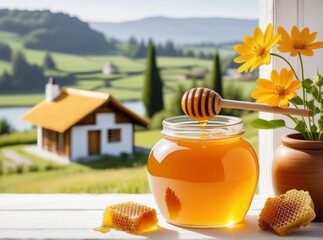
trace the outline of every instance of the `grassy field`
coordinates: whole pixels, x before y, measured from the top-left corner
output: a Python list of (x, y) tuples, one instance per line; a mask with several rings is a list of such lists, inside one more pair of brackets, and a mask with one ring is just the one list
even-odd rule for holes
[(10, 159), (5, 159), (1, 151), (6, 149), (14, 151), (23, 157), (32, 161), (33, 166), (37, 166), (36, 170), (29, 170), (28, 166), (16, 166), (16, 173), (13, 173), (13, 167), (5, 169), (5, 174), (0, 175), (0, 192), (5, 193), (145, 193), (149, 192), (149, 187), (146, 172), (147, 155), (142, 153), (135, 153), (134, 157), (128, 156), (113, 157), (111, 156), (104, 156), (102, 159), (85, 163), (73, 163), (67, 166), (52, 163), (45, 159), (35, 156), (24, 150), (24, 146), (20, 145), (6, 147), (0, 148), (0, 162), (4, 164), (11, 163)]
[(13, 132), (9, 134), (0, 135), (0, 147), (13, 145), (24, 144), (32, 144), (36, 143), (37, 139), (37, 136), (36, 129), (32, 129), (34, 130), (23, 132)]
[[(2, 150), (7, 149), (15, 151), (20, 155), (32, 161), (37, 167), (37, 171), (33, 172), (28, 171), (24, 173), (15, 173), (0, 175), (0, 192), (5, 193), (146, 193), (150, 191), (146, 173), (147, 154), (137, 153), (133, 157), (125, 156), (115, 157), (107, 156), (100, 160), (87, 163), (76, 163), (66, 166), (55, 164), (26, 152), (23, 145), (4, 146), (14, 144), (25, 143), (34, 143), (36, 139), (36, 131), (22, 133), (13, 133), (8, 135), (0, 136), (0, 162), (3, 163), (10, 163), (11, 159), (6, 159), (1, 152)], [(135, 131), (135, 145), (140, 147), (151, 148), (162, 136), (159, 130), (151, 130), (147, 131)], [(256, 151), (258, 147), (257, 131), (248, 124), (257, 117), (257, 113), (253, 113), (244, 116), (245, 137), (253, 146)]]
[[(141, 91), (144, 77), (145, 59), (132, 59), (119, 55), (113, 55), (104, 53), (81, 55), (50, 52), (57, 66), (57, 71), (45, 71), (47, 76), (54, 74), (61, 76), (65, 74), (73, 73), (77, 82), (68, 87), (72, 87), (109, 93), (119, 100), (133, 100), (141, 98)], [(157, 63), (161, 70), (161, 74), (165, 84), (165, 97), (167, 100), (179, 82), (187, 86), (191, 84), (190, 80), (183, 83), (179, 79), (179, 75), (189, 72), (199, 71), (203, 71), (207, 73), (204, 79), (208, 78), (211, 70), (212, 60), (202, 60), (197, 58), (167, 57), (157, 57)], [(34, 64), (41, 66), (46, 52), (41, 50), (25, 49), (23, 45), (23, 40), (19, 35), (8, 32), (0, 31), (0, 39), (11, 46), (14, 52), (18, 50), (23, 50), (28, 62)], [(17, 92), (5, 93), (0, 95), (0, 106), (16, 106), (33, 105), (40, 101), (43, 97), (43, 89), (39, 89), (32, 93), (26, 92)], [(101, 71), (103, 65), (109, 61), (118, 67), (120, 74), (114, 75), (104, 75)], [(225, 59), (234, 55), (233, 49), (220, 49), (221, 59)], [(0, 61), (0, 75), (5, 71), (11, 71), (11, 67), (10, 62)], [(205, 48), (205, 52), (213, 52), (216, 50), (211, 48)], [(63, 87), (67, 85), (62, 82), (58, 83)], [(202, 49), (199, 48), (194, 50), (196, 53)]]
[(132, 168), (93, 170), (76, 166), (71, 166), (67, 169), (64, 169), (48, 171), (34, 172), (26, 174), (13, 174), (0, 176), (0, 192), (3, 193), (145, 193), (149, 192), (149, 188), (145, 166)]

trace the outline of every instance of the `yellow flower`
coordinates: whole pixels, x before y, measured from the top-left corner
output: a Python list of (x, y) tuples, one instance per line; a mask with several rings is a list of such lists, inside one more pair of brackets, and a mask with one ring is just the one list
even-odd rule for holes
[(288, 101), (293, 98), (297, 96), (296, 90), (302, 86), (301, 80), (293, 80), (294, 76), (292, 69), (288, 71), (286, 68), (283, 68), (279, 74), (276, 70), (272, 70), (270, 78), (272, 80), (262, 79), (257, 79), (257, 90), (252, 92), (251, 96), (256, 99), (256, 102), (261, 103), (266, 103), (273, 107), (278, 106), (284, 108), (288, 108)]
[(281, 46), (278, 46), (278, 50), (281, 52), (290, 52), (291, 57), (295, 57), (299, 53), (306, 56), (312, 56), (313, 54), (313, 50), (311, 49), (323, 48), (323, 42), (313, 42), (317, 35), (317, 32), (310, 33), (310, 29), (308, 27), (304, 28), (300, 33), (300, 31), (297, 26), (293, 26), (291, 33), (291, 36), (287, 33), (285, 29), (281, 27), (278, 28), (278, 33), (282, 36), (281, 40), (277, 43)]
[(249, 36), (243, 37), (244, 44), (239, 44), (234, 46), (235, 51), (241, 55), (233, 60), (238, 63), (245, 63), (239, 67), (237, 71), (242, 72), (250, 70), (251, 73), (256, 67), (266, 64), (269, 64), (271, 59), (270, 53), (270, 49), (279, 41), (280, 35), (273, 36), (273, 25), (269, 24), (266, 29), (265, 35), (258, 26), (254, 31), (254, 37)]

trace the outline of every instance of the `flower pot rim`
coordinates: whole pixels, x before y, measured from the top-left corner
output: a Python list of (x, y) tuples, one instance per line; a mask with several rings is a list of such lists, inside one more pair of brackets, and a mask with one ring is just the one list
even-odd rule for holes
[(283, 145), (287, 146), (292, 148), (303, 149), (323, 150), (323, 141), (319, 141), (307, 140), (299, 133), (290, 133), (292, 134), (287, 134), (282, 136), (281, 139)]

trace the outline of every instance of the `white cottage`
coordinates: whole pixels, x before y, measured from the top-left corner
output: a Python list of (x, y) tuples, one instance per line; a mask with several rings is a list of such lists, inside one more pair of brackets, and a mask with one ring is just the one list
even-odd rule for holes
[(117, 101), (109, 94), (66, 88), (60, 91), (58, 86), (52, 79), (46, 86), (46, 99), (35, 106), (21, 118), (39, 127), (38, 129), (37, 143), (39, 147), (74, 161), (81, 158), (86, 158), (92, 155), (99, 155), (103, 154), (118, 155), (122, 153), (133, 154), (134, 140), (133, 134), (134, 130), (134, 124), (142, 125), (146, 127), (148, 123), (147, 121), (130, 110)]
[(114, 74), (118, 74), (119, 72), (119, 70), (117, 66), (112, 63), (108, 63), (104, 64), (104, 65), (102, 69), (102, 73), (106, 75)]

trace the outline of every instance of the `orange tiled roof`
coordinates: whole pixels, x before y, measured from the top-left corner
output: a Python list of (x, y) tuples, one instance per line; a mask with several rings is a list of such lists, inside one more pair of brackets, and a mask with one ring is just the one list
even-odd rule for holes
[(114, 105), (134, 119), (138, 123), (147, 127), (148, 122), (147, 121), (131, 111), (121, 104), (116, 101), (108, 94), (67, 88), (64, 88), (61, 92), (58, 97), (53, 100), (53, 102), (49, 103), (44, 100), (35, 106), (28, 112), (21, 117), (21, 119), (30, 122), (35, 125), (55, 131), (63, 133), (82, 119), (105, 103), (110, 101)]

